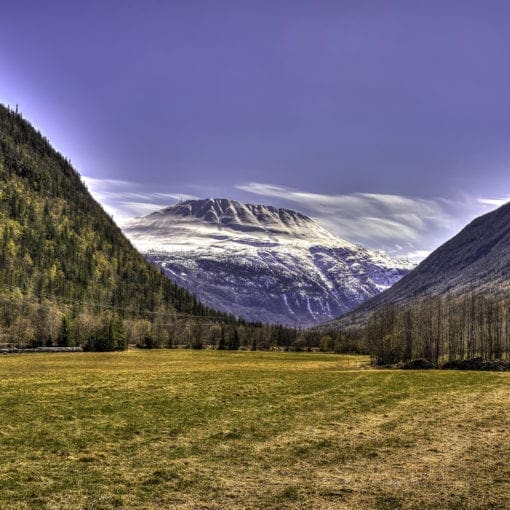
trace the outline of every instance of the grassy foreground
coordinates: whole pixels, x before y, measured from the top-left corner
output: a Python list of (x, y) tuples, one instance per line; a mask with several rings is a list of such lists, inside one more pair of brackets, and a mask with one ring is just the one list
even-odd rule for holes
[(190, 508), (216, 509), (235, 508), (420, 508), (508, 508), (510, 504), (510, 374), (445, 371), (414, 372), (359, 369), (364, 358), (330, 355), (176, 350), (115, 353), (38, 354), (0, 357), (0, 508)]

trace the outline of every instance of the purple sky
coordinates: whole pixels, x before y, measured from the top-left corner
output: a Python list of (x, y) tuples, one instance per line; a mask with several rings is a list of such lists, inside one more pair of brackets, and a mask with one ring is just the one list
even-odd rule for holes
[(312, 215), (333, 231), (349, 240), (417, 259), (445, 240), (468, 220), (510, 198), (510, 5), (506, 2), (272, 1), (268, 2), (132, 1), (19, 1), (2, 4), (0, 39), (0, 102), (19, 105), (23, 113), (75, 164), (96, 196), (119, 221), (175, 201), (178, 196), (217, 196), (290, 207)]

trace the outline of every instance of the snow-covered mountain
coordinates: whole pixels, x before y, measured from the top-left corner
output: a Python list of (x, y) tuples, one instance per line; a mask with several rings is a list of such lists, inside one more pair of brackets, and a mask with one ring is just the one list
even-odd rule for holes
[(413, 267), (408, 261), (394, 260), (382, 253), (370, 251), (334, 236), (310, 218), (295, 211), (267, 206), (246, 204), (226, 199), (203, 199), (186, 201), (131, 221), (123, 230), (135, 245), (150, 261), (160, 265), (172, 280), (193, 292), (198, 298), (211, 307), (255, 321), (272, 322), (297, 326), (309, 326), (337, 317), (391, 286), (406, 274)]

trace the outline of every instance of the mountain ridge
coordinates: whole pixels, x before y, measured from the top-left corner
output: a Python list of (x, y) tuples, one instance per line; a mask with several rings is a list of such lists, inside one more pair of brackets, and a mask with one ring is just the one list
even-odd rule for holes
[(351, 312), (325, 325), (343, 327), (357, 325), (366, 319), (368, 315), (386, 304), (401, 304), (428, 296), (444, 295), (448, 293), (455, 295), (470, 292), (489, 292), (495, 295), (510, 295), (510, 201), (496, 209), (474, 219), (449, 240), (434, 251), (414, 269), (391, 288), (367, 301)]

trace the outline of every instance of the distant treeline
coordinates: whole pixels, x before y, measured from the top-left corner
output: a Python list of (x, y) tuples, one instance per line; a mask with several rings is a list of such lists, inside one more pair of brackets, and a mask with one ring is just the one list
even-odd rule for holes
[(371, 355), (374, 363), (382, 365), (409, 361), (415, 359), (424, 359), (436, 364), (443, 362), (481, 357), (487, 360), (510, 358), (510, 302), (508, 298), (504, 298), (473, 293), (468, 293), (460, 297), (449, 295), (442, 297), (430, 297), (412, 302), (405, 306), (387, 305), (372, 315), (363, 331), (363, 342)]
[(197, 349), (208, 348), (231, 350), (243, 349), (258, 350), (278, 349), (296, 351), (306, 351), (317, 350), (339, 352), (366, 352), (360, 345), (360, 338), (347, 337), (344, 333), (332, 332), (328, 334), (317, 330), (299, 330), (279, 325), (251, 323), (222, 316), (190, 316), (162, 310), (155, 312), (146, 312), (145, 317), (141, 314), (129, 314), (125, 310), (107, 309), (97, 309), (81, 304), (66, 304), (51, 299), (22, 294), (19, 289), (0, 293), (0, 347), (30, 348), (46, 346), (81, 347), (85, 350), (101, 351), (122, 350), (127, 348), (129, 344), (144, 348), (166, 348), (181, 347)]

